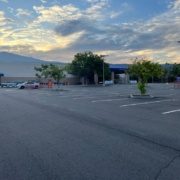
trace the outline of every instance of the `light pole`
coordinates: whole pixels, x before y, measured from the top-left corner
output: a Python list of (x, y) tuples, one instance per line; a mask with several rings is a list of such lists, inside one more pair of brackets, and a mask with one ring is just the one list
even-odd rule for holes
[(109, 55), (100, 55), (101, 58), (103, 58), (102, 61), (103, 59), (103, 86), (105, 86), (105, 73), (104, 64), (104, 57), (107, 57)]
[(103, 86), (105, 86), (105, 81), (104, 68), (104, 58), (103, 60)]

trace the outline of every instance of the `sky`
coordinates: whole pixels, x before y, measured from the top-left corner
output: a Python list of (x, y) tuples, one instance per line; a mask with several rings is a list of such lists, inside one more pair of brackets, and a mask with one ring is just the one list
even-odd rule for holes
[(37, 58), (44, 60), (49, 60), (65, 62), (71, 62), (75, 54), (79, 52), (91, 51), (100, 55), (106, 55), (106, 61), (110, 63), (130, 63), (136, 58), (145, 58), (162, 63), (180, 63), (180, 37), (180, 0), (26, 0), (0, 0), (0, 51), (4, 51)]

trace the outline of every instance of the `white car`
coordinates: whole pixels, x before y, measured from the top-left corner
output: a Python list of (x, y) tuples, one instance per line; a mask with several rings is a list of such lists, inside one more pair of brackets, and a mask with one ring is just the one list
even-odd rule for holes
[(31, 89), (38, 89), (40, 86), (40, 84), (36, 82), (26, 82), (19, 84), (16, 86), (20, 89), (30, 88)]
[(106, 86), (113, 85), (115, 83), (111, 80), (107, 81), (105, 81), (104, 84)]

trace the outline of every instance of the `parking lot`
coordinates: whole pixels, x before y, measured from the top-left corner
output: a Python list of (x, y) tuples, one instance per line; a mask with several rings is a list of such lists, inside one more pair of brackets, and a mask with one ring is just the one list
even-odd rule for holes
[(0, 151), (0, 179), (24, 180), (28, 179), (47, 180), (53, 179), (72, 180), (91, 180), (95, 179), (110, 180), (147, 180), (151, 179), (170, 180), (177, 180), (180, 176), (179, 167), (180, 169), (180, 89), (174, 89), (172, 84), (148, 84), (148, 92), (155, 98), (130, 98), (129, 95), (138, 93), (135, 85), (118, 85), (103, 87), (87, 86), (63, 86), (60, 91), (48, 89), (28, 89), (21, 90), (13, 88), (4, 88), (0, 89), (0, 142), (1, 146)]

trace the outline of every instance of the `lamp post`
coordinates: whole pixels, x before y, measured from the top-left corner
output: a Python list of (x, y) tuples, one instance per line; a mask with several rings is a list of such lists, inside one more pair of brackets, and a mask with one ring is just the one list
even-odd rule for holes
[(105, 86), (105, 81), (104, 68), (104, 59), (103, 61), (103, 86)]
[(104, 57), (107, 57), (109, 55), (101, 55), (99, 56), (103, 58), (102, 61), (103, 59), (103, 86), (105, 86), (105, 74), (104, 63)]

